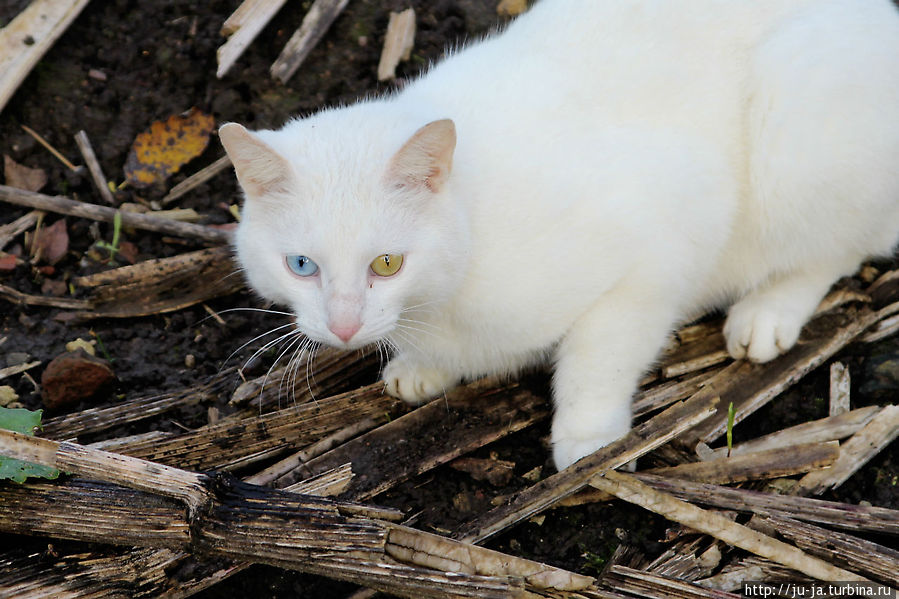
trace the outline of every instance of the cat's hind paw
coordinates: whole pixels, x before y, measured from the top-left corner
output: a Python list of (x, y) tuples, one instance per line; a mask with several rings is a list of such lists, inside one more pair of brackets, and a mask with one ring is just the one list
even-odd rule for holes
[(385, 368), (382, 377), (385, 384), (385, 391), (390, 395), (402, 400), (411, 405), (419, 405), (433, 398), (443, 394), (446, 390), (454, 385), (456, 381), (446, 372), (437, 368), (429, 367), (414, 363), (401, 357), (397, 357), (390, 361)]
[(757, 302), (750, 299), (736, 303), (730, 310), (723, 330), (726, 341), (728, 353), (736, 359), (747, 358), (752, 361), (761, 363), (769, 361), (793, 347), (798, 340), (801, 329), (805, 322), (805, 315), (792, 310)]

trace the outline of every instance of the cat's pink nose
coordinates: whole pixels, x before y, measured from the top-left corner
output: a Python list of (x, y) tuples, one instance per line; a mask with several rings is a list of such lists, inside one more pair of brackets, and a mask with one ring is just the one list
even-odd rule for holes
[(353, 322), (351, 323), (334, 323), (329, 325), (329, 329), (341, 340), (346, 343), (356, 334), (361, 327), (361, 322)]

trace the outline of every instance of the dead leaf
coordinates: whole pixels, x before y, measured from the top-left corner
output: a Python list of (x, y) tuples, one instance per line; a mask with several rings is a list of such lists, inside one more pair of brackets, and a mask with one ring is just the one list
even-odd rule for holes
[(60, 219), (52, 225), (39, 229), (32, 241), (31, 254), (36, 257), (41, 261), (51, 265), (58, 263), (67, 254), (69, 243), (69, 238), (66, 227), (65, 219)]
[(37, 192), (47, 184), (47, 176), (44, 170), (37, 168), (33, 168), (27, 167), (16, 162), (9, 156), (4, 153), (4, 167), (5, 181), (8, 186), (29, 191)]
[(149, 129), (136, 137), (128, 156), (124, 169), (126, 179), (129, 184), (138, 188), (145, 188), (164, 181), (171, 175), (175, 173), (185, 164), (202, 153), (208, 145), (211, 133), (214, 128), (214, 118), (194, 107), (184, 115), (172, 115), (167, 120), (154, 122)]
[(136, 245), (128, 241), (121, 241), (118, 250), (118, 255), (130, 264), (134, 264), (137, 261), (139, 250)]

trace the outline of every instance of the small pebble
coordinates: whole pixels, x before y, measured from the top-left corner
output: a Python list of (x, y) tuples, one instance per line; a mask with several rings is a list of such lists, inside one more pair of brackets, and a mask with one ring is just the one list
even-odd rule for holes
[(187, 368), (194, 368), (196, 365), (196, 359), (194, 355), (192, 354), (187, 354), (184, 359), (184, 363)]

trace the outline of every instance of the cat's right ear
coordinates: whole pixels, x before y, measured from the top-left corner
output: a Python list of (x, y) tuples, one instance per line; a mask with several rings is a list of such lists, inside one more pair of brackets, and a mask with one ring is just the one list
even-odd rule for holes
[(450, 176), (456, 142), (455, 124), (449, 119), (442, 119), (427, 124), (417, 130), (392, 158), (387, 175), (389, 182), (398, 187), (408, 187), (424, 189), (434, 193), (441, 191)]
[(258, 198), (277, 193), (289, 191), (291, 170), (287, 161), (256, 135), (237, 123), (226, 123), (219, 130), (219, 137), (234, 167), (238, 180), (249, 198)]

